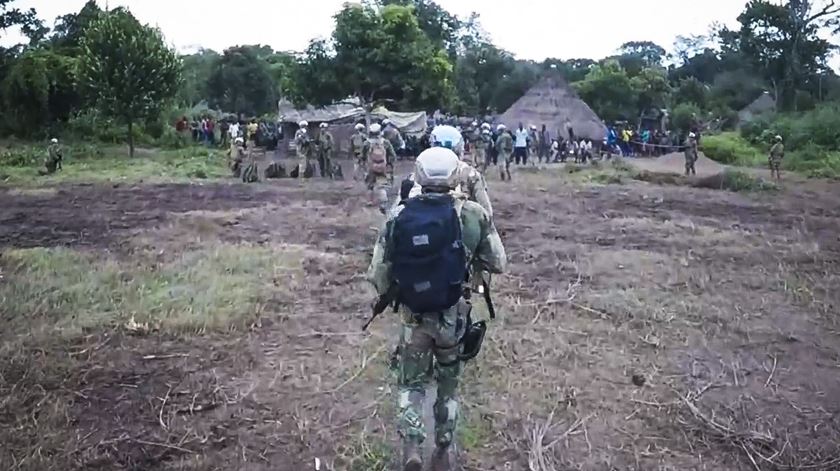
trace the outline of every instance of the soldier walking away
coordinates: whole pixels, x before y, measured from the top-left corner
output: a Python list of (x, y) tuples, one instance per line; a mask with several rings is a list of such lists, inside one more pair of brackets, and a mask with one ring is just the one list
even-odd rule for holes
[(774, 143), (769, 152), (769, 165), (771, 172), (771, 178), (775, 177), (777, 181), (781, 181), (781, 164), (784, 157), (784, 153), (785, 151), (782, 137), (778, 134), (774, 139)]
[(334, 147), (334, 139), (332, 135), (328, 130), (328, 123), (320, 123), (320, 131), (318, 139), (318, 162), (321, 178), (327, 178), (325, 177), (333, 178), (332, 158)]
[(689, 133), (688, 137), (685, 144), (685, 172), (686, 176), (692, 175), (696, 175), (695, 165), (698, 158), (698, 145), (695, 133)]
[(58, 139), (52, 138), (48, 147), (48, 155), (44, 162), (44, 169), (40, 169), (38, 172), (41, 176), (53, 174), (58, 170), (63, 170), (63, 152), (59, 144)]
[(502, 124), (500, 124), (497, 129), (499, 135), (496, 140), (495, 147), (500, 161), (499, 164), (501, 176), (501, 180), (511, 180), (510, 166), (514, 149), (514, 144), (512, 136), (506, 131), (506, 127)]
[(236, 137), (233, 142), (228, 156), (229, 158), (229, 166), (234, 177), (237, 178), (241, 176), (242, 168), (244, 162), (245, 156), (244, 139), (241, 137)]
[(393, 182), (393, 164), (396, 158), (394, 149), (390, 142), (381, 135), (381, 127), (377, 124), (370, 125), (368, 140), (365, 145), (363, 153), (363, 160), (368, 163), (368, 171), (365, 180), (371, 195), (371, 202), (378, 207), (382, 214), (386, 214), (388, 203), (388, 192)]
[(432, 471), (448, 471), (453, 469), (452, 447), (459, 414), (457, 390), (464, 362), (477, 354), (486, 328), (485, 322), (472, 323), (467, 279), (470, 272), (502, 273), (507, 263), (503, 245), (488, 216), (481, 206), (458, 196), (454, 190), (458, 183), (457, 171), (459, 162), (455, 153), (448, 149), (436, 147), (425, 151), (417, 158), (415, 176), (423, 189), (423, 194), (409, 200), (392, 212), (377, 239), (367, 277), (381, 297), (374, 311), (397, 300), (402, 321), (398, 381), (398, 423), (403, 455), (401, 465), (402, 471), (419, 471), (423, 470), (422, 447), (427, 437), (423, 414), (427, 382), (433, 377), (437, 383), (437, 395), (434, 407), (434, 434), (435, 446), (431, 466)]
[(406, 147), (405, 142), (398, 129), (391, 120), (387, 119), (382, 121), (382, 131), (383, 135), (391, 144), (394, 150), (402, 153)]
[(364, 150), (367, 139), (365, 132), (365, 124), (358, 123), (355, 127), (355, 132), (351, 137), (350, 146), (351, 154), (354, 159), (354, 180), (360, 180), (364, 179), (367, 172), (367, 165), (364, 159)]
[[(532, 165), (534, 165), (538, 157), (539, 151), (539, 141), (537, 129), (536, 125), (531, 125), (529, 129), (528, 138), (528, 156), (531, 160)], [(523, 163), (527, 164), (527, 160)]]
[(315, 145), (309, 134), (307, 121), (301, 121), (294, 140), (299, 161), (297, 174), (298, 178), (311, 178), (314, 172), (312, 166), (312, 160)]
[(493, 138), (492, 140), (490, 125), (486, 123), (484, 123), (481, 128), (478, 140), (476, 142), (474, 151), (475, 157), (476, 167), (480, 172), (484, 173), (491, 163), (491, 150), (493, 147)]

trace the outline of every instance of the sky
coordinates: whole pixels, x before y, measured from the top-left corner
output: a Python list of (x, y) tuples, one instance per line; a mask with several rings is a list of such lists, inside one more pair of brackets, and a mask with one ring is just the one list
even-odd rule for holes
[[(650, 40), (670, 50), (677, 35), (706, 34), (712, 23), (737, 24), (736, 18), (746, 5), (746, 0), (639, 0), (620, 2), (613, 0), (520, 0), (511, 2), (495, 0), (436, 0), (449, 11), (465, 18), (473, 11), (480, 13), (481, 23), (496, 44), (522, 59), (541, 60), (550, 57), (563, 59), (582, 58), (598, 59), (614, 54), (619, 46), (627, 41)], [(168, 41), (182, 52), (204, 47), (219, 51), (236, 44), (266, 44), (283, 51), (302, 51), (314, 37), (328, 37), (332, 30), (334, 15), (346, 0), (251, 0), (244, 2), (224, 0), (98, 0), (100, 6), (126, 6), (142, 21), (160, 28)], [(15, 0), (12, 6), (25, 8), (34, 7), (50, 27), (56, 17), (80, 9), (86, 0)], [(12, 31), (3, 34), (0, 44), (7, 45), (21, 41)]]

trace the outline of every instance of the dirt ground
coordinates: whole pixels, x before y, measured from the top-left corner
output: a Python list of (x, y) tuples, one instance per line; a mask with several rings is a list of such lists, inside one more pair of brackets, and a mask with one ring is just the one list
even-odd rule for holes
[[(785, 186), (780, 193), (750, 195), (640, 182), (594, 186), (564, 180), (564, 172), (519, 172), (512, 184), (499, 181), (493, 168), (489, 183), (499, 228), (509, 256), (509, 272), (492, 280), (499, 318), (492, 323), (481, 357), (466, 366), (462, 387), (462, 417), (458, 437), (459, 460), (464, 470), (840, 470), (840, 334), (837, 315), (840, 304), (840, 186), (817, 182)], [(119, 327), (89, 331), (77, 338), (30, 345), (0, 362), (0, 470), (391, 470), (396, 456), (394, 377), (387, 366), (396, 322), (385, 315), (364, 336), (360, 331), (374, 294), (363, 278), (380, 218), (358, 183), (280, 180), (266, 183), (207, 182), (193, 185), (83, 185), (21, 190), (0, 187), (0, 248), (65, 247), (129, 258), (152, 245), (164, 256), (213, 244), (294, 247), (302, 253), (303, 278), (278, 272), (266, 275), (266, 281), (295, 294), (261, 299), (259, 321), (244, 331), (180, 335), (153, 331), (141, 335)], [(15, 283), (15, 274), (5, 268), (0, 283)]]

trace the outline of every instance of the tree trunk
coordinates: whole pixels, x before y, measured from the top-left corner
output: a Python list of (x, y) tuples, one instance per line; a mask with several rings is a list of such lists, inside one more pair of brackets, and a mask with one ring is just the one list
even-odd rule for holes
[(128, 124), (128, 135), (129, 153), (129, 157), (132, 158), (134, 157), (134, 151), (133, 128), (133, 121), (129, 119)]

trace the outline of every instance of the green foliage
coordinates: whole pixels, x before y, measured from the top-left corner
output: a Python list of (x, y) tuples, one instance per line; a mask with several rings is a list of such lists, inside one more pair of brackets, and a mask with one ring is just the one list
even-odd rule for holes
[(77, 60), (74, 58), (58, 54), (49, 49), (29, 49), (14, 61), (7, 75), (0, 84), (5, 110), (3, 115), (5, 127), (16, 135), (23, 137), (48, 137), (44, 134), (52, 127), (54, 122), (66, 120), (78, 103), (79, 99), (76, 89), (76, 80), (75, 71)]
[(40, 165), (45, 156), (45, 152), (43, 148), (37, 148), (33, 146), (14, 146), (0, 151), (0, 167), (34, 167)]
[(276, 108), (278, 90), (267, 62), (259, 56), (253, 48), (245, 46), (237, 46), (226, 50), (220, 59), (216, 61), (209, 76), (207, 87), (211, 106), (227, 110), (239, 114), (250, 116), (262, 115)]
[(671, 92), (671, 87), (666, 73), (664, 69), (656, 67), (642, 69), (639, 74), (632, 78), (631, 82), (633, 90), (637, 95), (637, 106), (639, 111), (644, 111), (652, 109), (660, 109), (665, 107)]
[(827, 104), (808, 112), (800, 113), (782, 113), (763, 117), (742, 127), (742, 136), (754, 144), (769, 144), (775, 135), (781, 135), (784, 139), (786, 148), (791, 151), (805, 148), (808, 144), (812, 144), (830, 151), (840, 150), (840, 104)]
[(753, 167), (766, 165), (767, 161), (767, 156), (736, 133), (732, 132), (715, 135), (702, 136), (701, 144), (701, 149), (704, 154), (711, 159), (721, 163), (749, 167)]
[(688, 132), (698, 122), (701, 115), (701, 110), (695, 103), (681, 103), (673, 108), (671, 115), (671, 124), (672, 128), (685, 132)]
[(82, 52), (79, 70), (80, 82), (88, 97), (105, 116), (114, 118), (128, 125), (129, 154), (133, 156), (134, 146), (132, 127), (137, 121), (150, 121), (158, 117), (166, 102), (175, 96), (180, 79), (181, 65), (178, 56), (167, 47), (159, 31), (139, 23), (126, 9), (116, 9), (102, 14), (89, 25), (81, 44)]
[(318, 41), (311, 43), (301, 66), (301, 74), (308, 82), (301, 83), (303, 98), (321, 104), (354, 96), (369, 106), (378, 101), (392, 101), (405, 108), (433, 108), (451, 100), (454, 90), (451, 79), (453, 67), (445, 50), (437, 47), (422, 30), (411, 6), (389, 5), (381, 7), (371, 4), (353, 4), (347, 3), (335, 17), (336, 25), (330, 42)]
[(707, 85), (703, 83), (695, 77), (688, 77), (678, 81), (677, 85), (674, 90), (673, 99), (675, 103), (693, 103), (697, 105), (701, 108), (705, 108), (708, 99), (709, 89)]
[(608, 122), (624, 119), (633, 119), (637, 113), (637, 98), (633, 90), (633, 84), (630, 77), (617, 61), (612, 60), (592, 67), (584, 80), (574, 85), (583, 100), (587, 102), (600, 117)]
[(193, 107), (208, 99), (209, 95), (208, 78), (213, 72), (220, 57), (217, 52), (207, 49), (203, 49), (194, 54), (188, 55), (182, 57), (182, 75), (183, 79), (177, 95), (177, 101), (182, 105), (188, 107)]
[(786, 170), (801, 172), (810, 177), (840, 179), (840, 151), (829, 151), (824, 148), (810, 142), (800, 149), (787, 153), (783, 163), (783, 168)]

